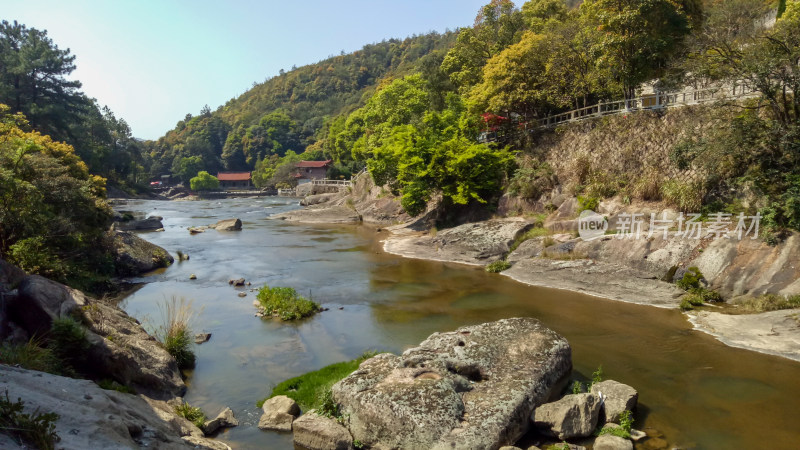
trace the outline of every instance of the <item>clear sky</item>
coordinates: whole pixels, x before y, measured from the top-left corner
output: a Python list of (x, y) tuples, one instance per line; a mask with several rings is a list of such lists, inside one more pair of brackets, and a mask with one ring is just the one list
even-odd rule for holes
[(490, 0), (302, 0), (298, 1), (198, 0), (0, 0), (0, 19), (19, 22), (31, 28), (44, 29), (59, 48), (69, 48), (76, 57), (77, 68), (71, 77), (83, 82), (83, 91), (127, 121), (136, 137), (150, 139), (160, 137), (188, 113), (197, 114), (206, 103), (214, 109), (249, 89), (253, 83), (277, 75), (279, 70), (313, 63), (344, 51), (351, 52), (367, 44), (390, 38), (458, 28), (472, 24), (479, 8)]

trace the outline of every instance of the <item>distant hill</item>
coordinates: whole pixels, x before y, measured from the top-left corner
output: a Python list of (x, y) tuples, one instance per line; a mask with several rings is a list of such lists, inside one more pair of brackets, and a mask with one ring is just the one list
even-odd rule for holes
[(282, 156), (289, 150), (299, 153), (318, 140), (320, 131), (327, 120), (340, 114), (350, 112), (360, 106), (381, 81), (404, 76), (417, 70), (427, 61), (438, 66), (446, 52), (454, 43), (456, 35), (452, 32), (440, 34), (436, 32), (402, 39), (393, 39), (365, 46), (356, 52), (335, 56), (319, 62), (291, 70), (258, 84), (240, 96), (232, 99), (215, 111), (205, 108), (198, 117), (189, 114), (164, 136), (156, 141), (147, 141), (146, 162), (152, 176), (181, 172), (181, 164), (190, 166), (185, 171), (207, 170), (212, 173), (218, 170), (248, 170), (253, 168), (256, 161), (273, 155)]

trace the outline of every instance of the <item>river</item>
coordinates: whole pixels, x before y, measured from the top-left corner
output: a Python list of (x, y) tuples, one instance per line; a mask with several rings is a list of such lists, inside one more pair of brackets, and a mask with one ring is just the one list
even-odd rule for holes
[[(267, 219), (272, 214), (297, 208), (295, 199), (268, 197), (264, 198), (174, 202), (130, 200), (116, 209), (163, 217), (165, 232), (142, 233), (143, 237), (175, 254), (179, 249), (191, 258), (138, 280), (143, 285), (122, 299), (121, 307), (152, 329), (160, 320), (158, 304), (173, 296), (191, 299), (198, 314), (192, 329), (213, 333), (210, 341), (196, 347), (197, 367), (187, 375), (187, 401), (212, 416), (229, 405), (242, 423), (218, 436), (235, 448), (292, 448), (291, 435), (258, 430), (260, 412), (254, 403), (269, 394), (272, 386), (283, 380), (335, 362), (355, 358), (366, 350), (400, 351), (421, 341), (433, 332), (510, 317), (533, 316), (566, 337), (572, 346), (575, 371), (587, 377), (601, 364), (606, 377), (634, 386), (640, 393), (635, 429), (656, 429), (672, 447), (714, 449), (797, 448), (800, 437), (800, 363), (726, 346), (707, 335), (695, 331), (679, 312), (600, 299), (576, 293), (527, 286), (506, 277), (463, 265), (407, 259), (382, 252), (381, 239), (387, 235), (367, 226), (316, 226)], [(254, 318), (255, 288), (265, 284), (292, 287), (330, 309), (297, 324)], [(209, 231), (191, 236), (186, 228), (237, 217), (243, 221), (242, 232)], [(228, 279), (245, 277), (253, 286), (237, 290), (228, 284)], [(637, 449), (657, 448), (653, 439)]]

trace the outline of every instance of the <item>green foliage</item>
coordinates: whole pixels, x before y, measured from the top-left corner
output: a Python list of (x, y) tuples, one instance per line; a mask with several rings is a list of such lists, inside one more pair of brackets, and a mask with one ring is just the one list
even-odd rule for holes
[(200, 407), (192, 407), (188, 402), (184, 402), (175, 407), (176, 414), (190, 421), (196, 426), (201, 429), (203, 428), (206, 420), (206, 416)]
[(19, 345), (12, 345), (5, 343), (0, 346), (0, 359), (4, 364), (13, 365), (18, 365), (23, 368), (31, 370), (35, 370), (60, 375), (65, 375), (63, 364), (57, 357), (55, 357), (52, 350), (42, 345), (40, 341), (32, 338), (26, 343)]
[(599, 206), (600, 201), (601, 200), (595, 197), (585, 196), (578, 195), (577, 199), (578, 203), (578, 214), (586, 210), (596, 211)]
[(512, 195), (517, 195), (523, 198), (530, 199), (537, 199), (543, 194), (551, 189), (557, 184), (556, 181), (554, 171), (548, 163), (537, 163), (532, 161), (527, 163), (528, 166), (518, 168), (514, 173), (509, 183), (507, 192)]
[(630, 431), (626, 431), (626, 430), (620, 427), (605, 427), (600, 429), (599, 433), (597, 433), (597, 436), (607, 435), (611, 435), (623, 438), (624, 439), (630, 439), (631, 437)]
[(661, 187), (661, 192), (663, 199), (684, 211), (690, 212), (695, 211), (699, 211), (702, 204), (703, 194), (702, 185), (697, 182), (689, 182), (676, 179), (671, 179), (664, 182)]
[(193, 301), (182, 298), (173, 297), (169, 300), (165, 300), (158, 305), (161, 317), (161, 324), (154, 334), (170, 355), (174, 357), (180, 370), (194, 368), (196, 357), (193, 350), (194, 343), (190, 326), (194, 316)]
[(86, 361), (86, 351), (90, 348), (90, 344), (87, 339), (85, 328), (80, 324), (71, 318), (58, 318), (53, 320), (48, 340), (48, 346), (52, 351), (54, 356), (65, 363), (70, 367), (77, 369), (82, 367)]
[(55, 448), (55, 443), (59, 442), (61, 438), (57, 435), (55, 422), (59, 419), (59, 415), (55, 413), (40, 413), (38, 408), (31, 413), (24, 413), (24, 403), (20, 398), (15, 402), (11, 402), (6, 389), (4, 397), (0, 397), (0, 431), (10, 436), (20, 444), (28, 444), (42, 450), (51, 450)]
[(495, 273), (499, 273), (504, 271), (510, 268), (511, 264), (508, 262), (503, 260), (499, 260), (488, 264), (485, 267), (486, 272)]
[(527, 231), (521, 236), (516, 239), (512, 244), (509, 249), (509, 253), (513, 252), (524, 242), (530, 239), (538, 237), (548, 236), (552, 233), (548, 229), (538, 226)]
[(571, 393), (574, 394), (579, 394), (584, 392), (584, 388), (583, 384), (579, 381), (575, 380), (572, 385), (571, 389)]
[(74, 286), (86, 288), (90, 281), (113, 273), (113, 266), (105, 249), (103, 234), (110, 221), (111, 211), (105, 201), (105, 179), (91, 175), (72, 147), (34, 132), (26, 132), (27, 120), (20, 114), (9, 114), (9, 108), (0, 104), (0, 250), (11, 262), (30, 272), (37, 273)]
[(136, 395), (137, 393), (134, 389), (130, 387), (109, 379), (102, 379), (97, 382), (98, 386), (106, 390), (113, 390), (118, 392)]
[(622, 429), (628, 433), (631, 432), (634, 420), (631, 411), (625, 410), (620, 414), (619, 419), (619, 423)]
[(258, 291), (257, 298), (266, 315), (271, 315), (276, 316), (285, 321), (302, 319), (316, 313), (321, 307), (316, 303), (299, 295), (294, 288), (286, 287), (270, 287), (265, 285)]
[(332, 391), (329, 389), (323, 393), (321, 402), (320, 407), (318, 411), (320, 415), (330, 418), (337, 419), (341, 418), (341, 414), (339, 405), (335, 402), (332, 396)]
[(692, 266), (687, 269), (683, 276), (681, 280), (676, 281), (676, 285), (682, 289), (688, 291), (692, 289), (697, 289), (701, 287), (701, 281), (705, 278), (698, 267)]
[(200, 171), (196, 177), (191, 178), (190, 182), (190, 186), (193, 191), (199, 191), (214, 190), (219, 188), (220, 184), (218, 179), (205, 171)]
[(775, 294), (764, 294), (758, 297), (745, 299), (739, 306), (743, 311), (751, 313), (756, 313), (796, 308), (800, 308), (800, 295), (787, 296), (783, 296)]
[(603, 372), (602, 366), (601, 364), (596, 371), (592, 373), (591, 384), (593, 385), (602, 381), (604, 373)]
[(338, 417), (338, 407), (330, 396), (330, 390), (333, 385), (356, 370), (362, 362), (376, 355), (376, 352), (365, 352), (360, 357), (350, 361), (336, 363), (291, 379), (285, 380), (274, 387), (269, 397), (260, 400), (256, 405), (260, 408), (267, 399), (280, 395), (284, 395), (295, 400), (303, 411), (315, 409), (324, 415), (323, 409), (333, 416)]

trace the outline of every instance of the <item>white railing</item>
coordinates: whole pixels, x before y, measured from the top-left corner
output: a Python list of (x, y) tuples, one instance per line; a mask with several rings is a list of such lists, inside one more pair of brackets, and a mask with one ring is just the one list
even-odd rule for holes
[(645, 110), (651, 110), (700, 104), (720, 100), (750, 97), (757, 95), (755, 90), (743, 83), (736, 83), (730, 87), (720, 87), (679, 92), (675, 93), (655, 93), (631, 99), (607, 102), (601, 102), (595, 105), (554, 115), (538, 120), (538, 126), (548, 128), (564, 123), (575, 122), (610, 115), (625, 114), (631, 112)]
[(338, 186), (343, 186), (348, 187), (352, 185), (352, 182), (349, 180), (334, 180), (324, 179), (318, 180), (314, 179), (316, 180), (311, 180), (312, 185)]
[(351, 183), (353, 184), (362, 176), (367, 173), (368, 173), (368, 170), (366, 166), (363, 169), (353, 176), (351, 178)]

